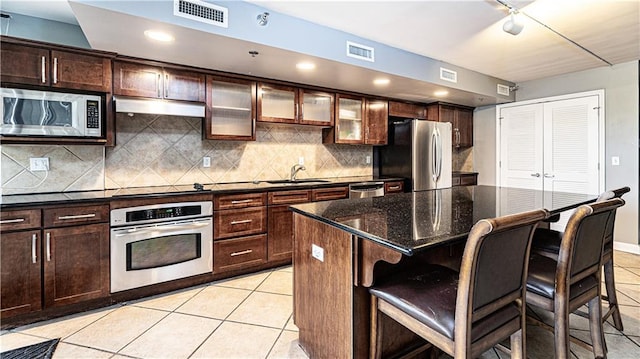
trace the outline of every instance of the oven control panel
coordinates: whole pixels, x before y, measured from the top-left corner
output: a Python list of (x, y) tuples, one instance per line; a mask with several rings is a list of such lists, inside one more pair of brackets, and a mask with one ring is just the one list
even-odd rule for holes
[(111, 226), (122, 225), (142, 224), (159, 222), (177, 219), (185, 219), (211, 216), (213, 212), (212, 207), (212, 202), (184, 202), (180, 203), (174, 203), (126, 208), (115, 209), (111, 211)]

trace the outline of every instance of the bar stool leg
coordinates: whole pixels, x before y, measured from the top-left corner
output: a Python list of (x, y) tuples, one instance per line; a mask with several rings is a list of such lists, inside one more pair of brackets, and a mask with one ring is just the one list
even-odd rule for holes
[(607, 299), (609, 304), (609, 310), (611, 313), (612, 318), (613, 316), (614, 327), (620, 331), (623, 331), (623, 326), (620, 312), (617, 299), (617, 295), (615, 285), (613, 260), (611, 257), (604, 265), (604, 276), (607, 295)]
[(568, 299), (561, 299), (562, 294), (556, 293), (554, 320), (554, 338), (556, 359), (568, 359), (570, 354), (570, 342), (569, 319)]
[(590, 330), (591, 336), (594, 355), (597, 358), (606, 358), (605, 343), (603, 330), (602, 315), (600, 296), (596, 296), (588, 302), (589, 314)]

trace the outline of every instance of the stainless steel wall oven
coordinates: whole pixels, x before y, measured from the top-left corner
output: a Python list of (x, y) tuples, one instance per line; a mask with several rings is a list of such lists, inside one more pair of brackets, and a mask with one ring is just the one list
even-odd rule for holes
[(213, 210), (212, 201), (204, 202), (183, 202), (115, 209), (111, 211), (111, 289), (112, 293), (196, 275), (211, 272), (213, 268), (213, 225), (212, 218)]

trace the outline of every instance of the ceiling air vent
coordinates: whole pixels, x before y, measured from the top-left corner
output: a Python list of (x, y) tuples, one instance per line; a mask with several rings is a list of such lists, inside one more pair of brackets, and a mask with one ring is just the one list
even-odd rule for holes
[(497, 84), (497, 92), (499, 95), (508, 96), (510, 95), (510, 87), (505, 85)]
[(441, 67), (440, 68), (440, 79), (443, 80), (455, 83), (457, 83), (457, 72), (452, 70)]
[(347, 56), (367, 61), (374, 62), (374, 48), (359, 44), (347, 41)]
[(228, 8), (223, 7), (197, 0), (174, 0), (174, 15), (197, 21), (215, 25), (226, 28), (228, 27)]

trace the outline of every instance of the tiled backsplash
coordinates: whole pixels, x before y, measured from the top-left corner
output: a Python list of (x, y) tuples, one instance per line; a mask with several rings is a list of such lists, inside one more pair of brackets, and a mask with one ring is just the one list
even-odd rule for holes
[(472, 148), (458, 149), (453, 148), (452, 157), (452, 170), (454, 171), (473, 172), (473, 152)]
[[(116, 114), (117, 147), (105, 149), (101, 146), (0, 145), (2, 194), (36, 193), (64, 191), (91, 190), (144, 186), (233, 182), (288, 178), (291, 166), (298, 163), (300, 157), (304, 157), (305, 171), (299, 172), (298, 178), (364, 176), (372, 176), (372, 165), (366, 163), (367, 156), (372, 156), (372, 148), (368, 146), (338, 145), (322, 145), (322, 129), (313, 127), (259, 124), (257, 128), (257, 138), (256, 142), (201, 140), (201, 119), (172, 116), (138, 115), (130, 118), (125, 114)], [(30, 157), (50, 157), (50, 169), (49, 173), (28, 171)], [(211, 157), (211, 167), (205, 169), (202, 164), (204, 156)]]

